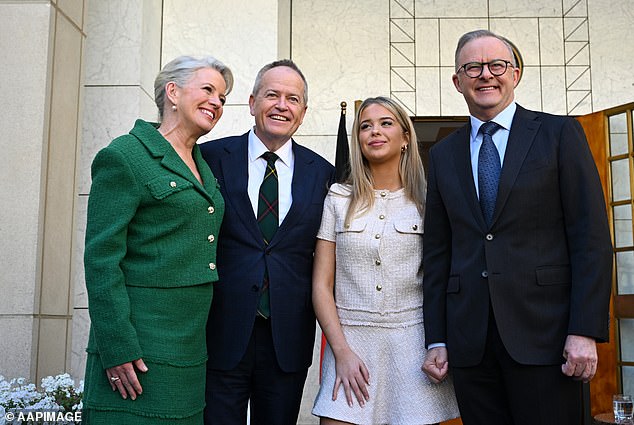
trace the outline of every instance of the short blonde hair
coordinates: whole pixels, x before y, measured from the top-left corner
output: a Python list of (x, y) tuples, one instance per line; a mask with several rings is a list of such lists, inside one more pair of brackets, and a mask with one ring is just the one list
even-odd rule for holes
[(232, 72), (224, 63), (211, 56), (207, 56), (200, 58), (189, 56), (179, 56), (166, 64), (157, 76), (154, 83), (155, 101), (159, 111), (159, 116), (162, 121), (164, 111), (166, 94), (165, 87), (168, 82), (173, 82), (179, 87), (185, 86), (194, 73), (199, 69), (208, 68), (214, 69), (220, 73), (224, 80), (226, 85), (226, 94), (230, 93), (233, 87), (234, 80)]

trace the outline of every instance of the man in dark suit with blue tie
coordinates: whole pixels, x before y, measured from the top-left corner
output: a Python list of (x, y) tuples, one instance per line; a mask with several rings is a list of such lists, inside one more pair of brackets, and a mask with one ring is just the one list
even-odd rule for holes
[(588, 382), (596, 372), (597, 358), (596, 343), (608, 339), (608, 311), (611, 283), (612, 250), (600, 180), (581, 126), (572, 118), (529, 111), (514, 103), (514, 91), (519, 75), (510, 44), (504, 38), (483, 29), (463, 35), (457, 45), (454, 85), (464, 97), (471, 115), (469, 123), (433, 147), (430, 152), (424, 240), (424, 317), (427, 353), (423, 369), (434, 383), (444, 379), (451, 372), (464, 425), (581, 424), (581, 382)]
[(280, 60), (264, 66), (258, 74), (248, 103), (256, 124), (248, 133), (201, 144), (201, 151), (217, 179), (226, 205), (225, 215), (219, 235), (217, 257), (219, 280), (214, 286), (214, 295), (207, 328), (208, 359), (205, 419), (205, 425), (241, 425), (247, 422), (247, 405), (250, 401), (250, 424), (255, 425), (289, 425), (297, 422), (304, 384), (312, 358), (316, 323), (311, 300), (311, 280), (315, 239), (320, 223), (324, 198), (334, 175), (334, 167), (323, 158), (291, 139), (302, 122), (307, 108), (307, 83), (299, 68), (291, 60)]

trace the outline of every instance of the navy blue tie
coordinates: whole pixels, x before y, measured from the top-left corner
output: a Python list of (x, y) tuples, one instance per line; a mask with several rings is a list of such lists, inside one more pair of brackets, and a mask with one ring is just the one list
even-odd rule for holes
[(492, 136), (501, 126), (494, 122), (489, 121), (482, 124), (479, 131), (483, 134), (482, 144), (479, 152), (478, 163), (478, 184), (480, 204), (487, 226), (491, 225), (497, 196), (498, 186), (501, 169), (501, 164), (498, 151), (493, 141)]

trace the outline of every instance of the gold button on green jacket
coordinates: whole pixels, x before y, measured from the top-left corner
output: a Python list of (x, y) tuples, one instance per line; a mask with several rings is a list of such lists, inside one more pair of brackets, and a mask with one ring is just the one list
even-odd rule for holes
[[(194, 146), (193, 155), (203, 182), (199, 182), (171, 146), (156, 129), (155, 125), (138, 119), (129, 134), (117, 138), (97, 154), (92, 165), (92, 185), (88, 205), (85, 253), (85, 273), (91, 323), (85, 385), (84, 406), (95, 411), (128, 412), (152, 418), (183, 419), (202, 411), (204, 404), (205, 366), (206, 359), (205, 328), (212, 297), (212, 282), (217, 281), (216, 252), (218, 233), (224, 212), (224, 203), (214, 176), (201, 156), (198, 146)], [(105, 373), (106, 368), (132, 361), (142, 357), (149, 369), (146, 373), (137, 373), (144, 391), (135, 401), (122, 399), (119, 393), (112, 391)]]

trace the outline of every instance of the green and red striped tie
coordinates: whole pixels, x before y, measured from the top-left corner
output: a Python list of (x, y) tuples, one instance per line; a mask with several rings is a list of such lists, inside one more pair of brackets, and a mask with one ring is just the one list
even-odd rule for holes
[[(265, 244), (268, 245), (278, 229), (279, 223), (279, 209), (278, 178), (277, 171), (275, 167), (275, 163), (279, 156), (272, 152), (265, 152), (262, 156), (267, 162), (264, 178), (259, 190), (258, 211), (257, 219)], [(268, 270), (265, 270), (265, 275), (258, 307), (258, 313), (267, 319), (270, 315), (270, 304), (269, 287)]]

